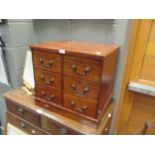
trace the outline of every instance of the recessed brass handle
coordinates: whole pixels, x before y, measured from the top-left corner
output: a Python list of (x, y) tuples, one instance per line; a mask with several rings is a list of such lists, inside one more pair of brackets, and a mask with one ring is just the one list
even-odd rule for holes
[(23, 114), (24, 113), (24, 109), (20, 107), (19, 106), (17, 110), (19, 114)]

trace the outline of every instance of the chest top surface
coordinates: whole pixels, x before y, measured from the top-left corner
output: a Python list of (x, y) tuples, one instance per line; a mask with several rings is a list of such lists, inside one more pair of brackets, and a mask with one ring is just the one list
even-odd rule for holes
[(59, 53), (60, 48), (65, 50), (65, 54), (78, 55), (78, 54), (85, 55), (94, 56), (94, 58), (99, 58), (101, 59), (105, 57), (112, 52), (118, 49), (120, 47), (117, 45), (106, 44), (100, 43), (85, 42), (73, 41), (59, 41), (55, 42), (50, 42), (42, 43), (34, 45), (31, 45), (31, 48), (34, 50), (43, 50), (50, 51), (55, 53)]

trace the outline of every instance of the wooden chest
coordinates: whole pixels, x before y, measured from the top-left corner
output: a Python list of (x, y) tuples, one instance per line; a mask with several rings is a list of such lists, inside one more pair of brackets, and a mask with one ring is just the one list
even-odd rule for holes
[(101, 44), (80, 42), (72, 41), (63, 41), (61, 42), (57, 42), (43, 43), (31, 46), (33, 59), (35, 82), (36, 104), (50, 110), (66, 116), (76, 120), (80, 121), (85, 124), (86, 121), (91, 121), (94, 127), (96, 127), (105, 111), (111, 98), (112, 94), (112, 88), (117, 59), (118, 47), (117, 45), (105, 45)]

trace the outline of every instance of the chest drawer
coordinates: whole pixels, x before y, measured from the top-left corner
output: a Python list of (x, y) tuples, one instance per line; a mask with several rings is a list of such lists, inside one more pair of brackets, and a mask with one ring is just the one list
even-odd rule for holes
[(60, 105), (61, 103), (61, 92), (56, 89), (50, 88), (52, 87), (46, 87), (41, 85), (37, 85), (35, 89), (35, 92), (36, 96), (41, 98), (47, 101), (48, 102), (53, 102)]
[(64, 91), (66, 94), (70, 94), (75, 95), (81, 97), (86, 97), (93, 98), (97, 99), (98, 95), (99, 88), (99, 84), (97, 84), (93, 82), (88, 81), (77, 78), (67, 77), (69, 76), (64, 76)]
[(34, 51), (32, 52), (33, 54), (33, 63), (34, 67), (37, 67), (51, 71), (57, 72), (60, 73), (61, 71), (61, 59), (60, 55), (46, 52), (42, 52)]
[(112, 117), (112, 113), (108, 113), (107, 116), (106, 121), (105, 119), (105, 124), (104, 128), (102, 132), (102, 135), (108, 135), (110, 130), (111, 123)]
[(58, 75), (60, 74), (50, 72), (35, 68), (34, 70), (35, 78), (36, 83), (39, 83), (44, 84), (51, 87), (61, 90), (61, 75)]
[(41, 121), (42, 127), (43, 129), (53, 134), (58, 135), (76, 135), (81, 134), (76, 131), (60, 123), (46, 117), (42, 117)]
[(84, 115), (90, 116), (91, 117), (96, 118), (97, 105), (97, 101), (93, 99), (80, 98), (75, 96), (65, 94), (64, 97), (64, 106), (69, 109), (75, 111)]
[(23, 107), (19, 106), (14, 103), (10, 101), (6, 100), (7, 107), (8, 111), (20, 117), (20, 118), (24, 118), (23, 119), (28, 121), (35, 125), (40, 126), (40, 115), (32, 112), (30, 111), (29, 111)]
[(84, 59), (85, 58), (80, 58), (69, 56), (65, 56), (64, 59), (64, 74), (68, 75), (79, 76), (82, 78), (94, 81), (99, 81), (101, 77), (101, 73), (102, 63), (100, 61)]
[(48, 134), (46, 133), (37, 127), (27, 122), (22, 119), (19, 118), (12, 114), (8, 113), (7, 114), (7, 118), (8, 122), (9, 122), (13, 125), (25, 132), (32, 135), (43, 135)]

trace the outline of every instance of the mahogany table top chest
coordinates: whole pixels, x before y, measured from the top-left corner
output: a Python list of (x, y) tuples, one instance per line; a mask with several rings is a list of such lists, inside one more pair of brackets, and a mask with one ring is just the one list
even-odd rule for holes
[(112, 89), (117, 59), (117, 56), (119, 47), (116, 45), (107, 45), (103, 44), (91, 43), (72, 41), (61, 41), (57, 42), (42, 43), (31, 46), (33, 60), (35, 83), (35, 96), (36, 104), (47, 109), (60, 114), (77, 121), (83, 124), (88, 124), (92, 127), (97, 128), (98, 124), (106, 110), (112, 96)]

